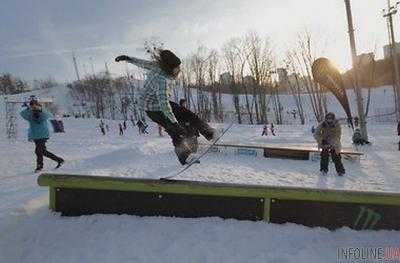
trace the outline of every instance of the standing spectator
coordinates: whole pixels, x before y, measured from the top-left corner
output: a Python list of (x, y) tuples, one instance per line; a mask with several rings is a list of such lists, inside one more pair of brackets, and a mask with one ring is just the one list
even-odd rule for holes
[(126, 130), (127, 129), (126, 120), (124, 120), (123, 123), (123, 129)]
[[(397, 131), (399, 137), (400, 135), (400, 121), (399, 121), (397, 127)], [(400, 139), (399, 141), (399, 152), (400, 150)]]
[(158, 130), (160, 138), (161, 137), (163, 137), (163, 129), (161, 125), (158, 125)]
[(148, 132), (146, 130), (148, 126), (145, 123), (145, 122), (139, 119), (136, 124), (138, 127), (139, 134), (148, 134)]
[(263, 135), (267, 136), (268, 134), (268, 128), (267, 124), (264, 124), (263, 129), (262, 136), (265, 136)]
[(322, 149), (321, 155), (320, 170), (322, 175), (326, 175), (329, 169), (329, 155), (330, 155), (335, 165), (338, 176), (342, 176), (346, 173), (342, 163), (341, 156), (341, 128), (340, 124), (333, 113), (328, 113), (325, 117), (324, 121), (317, 126), (314, 136), (318, 144), (318, 147)]
[(130, 121), (131, 121), (133, 126), (137, 126), (136, 125), (132, 114), (130, 117)]
[(294, 119), (296, 119), (297, 113), (296, 109), (293, 109), (291, 113), (292, 113)]
[(272, 123), (271, 122), (270, 129), (273, 136), (276, 136), (275, 131), (274, 124)]
[(117, 124), (119, 125), (119, 134), (121, 137), (124, 133), (123, 125), (121, 123)]
[(106, 135), (105, 126), (104, 127), (104, 123), (101, 119), (99, 126), (101, 131), (103, 135)]
[(20, 114), (25, 120), (29, 122), (28, 137), (29, 141), (33, 141), (35, 144), (36, 163), (36, 167), (35, 172), (40, 172), (43, 168), (43, 156), (53, 160), (53, 161), (57, 162), (56, 170), (57, 169), (62, 166), (65, 161), (61, 158), (50, 152), (46, 148), (46, 142), (49, 138), (49, 131), (47, 122), (51, 115), (44, 109), (42, 107), (36, 99), (32, 99), (29, 104), (29, 107), (24, 109)]

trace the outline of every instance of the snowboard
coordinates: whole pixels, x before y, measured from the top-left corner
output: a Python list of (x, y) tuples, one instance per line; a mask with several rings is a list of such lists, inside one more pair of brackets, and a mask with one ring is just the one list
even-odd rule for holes
[(195, 158), (190, 162), (183, 168), (181, 170), (174, 174), (166, 177), (160, 178), (160, 180), (166, 180), (166, 181), (170, 180), (175, 177), (181, 174), (190, 168), (192, 165), (201, 163), (200, 162), (200, 159), (206, 155), (224, 135), (233, 125), (233, 121), (227, 128), (223, 130), (219, 136), (210, 144), (209, 144), (207, 148)]

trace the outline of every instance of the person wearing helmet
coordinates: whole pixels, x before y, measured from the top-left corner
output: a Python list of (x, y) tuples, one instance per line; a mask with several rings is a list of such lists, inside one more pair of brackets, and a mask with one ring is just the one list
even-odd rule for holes
[(317, 126), (314, 134), (314, 138), (316, 139), (319, 148), (322, 149), (321, 154), (320, 170), (323, 175), (326, 175), (329, 169), (329, 156), (331, 156), (333, 162), (334, 162), (337, 173), (340, 176), (344, 176), (345, 172), (341, 158), (341, 128), (340, 124), (336, 118), (334, 113), (329, 113), (325, 115), (325, 120)]
[(64, 163), (63, 159), (50, 152), (46, 148), (46, 142), (49, 138), (49, 131), (47, 122), (51, 115), (46, 110), (42, 108), (41, 104), (39, 103), (37, 99), (34, 98), (29, 101), (29, 106), (22, 110), (20, 114), (22, 118), (29, 122), (28, 139), (35, 143), (35, 151), (37, 164), (35, 172), (40, 172), (43, 168), (43, 156), (44, 156), (58, 163), (56, 169), (60, 167)]
[(168, 86), (168, 81), (177, 78), (180, 72), (181, 61), (171, 50), (155, 49), (152, 52), (153, 61), (148, 61), (124, 55), (119, 56), (114, 60), (117, 62), (124, 61), (131, 63), (148, 71), (144, 84), (144, 87), (140, 93), (140, 108), (144, 110), (149, 118), (164, 128), (164, 129), (171, 138), (175, 148), (175, 152), (181, 164), (184, 165), (190, 162), (189, 156), (194, 152), (190, 144), (186, 130), (180, 123), (188, 123), (202, 134), (208, 140), (213, 140), (216, 136), (215, 129), (211, 128), (208, 124), (200, 119), (196, 114), (174, 102), (169, 101), (170, 93)]

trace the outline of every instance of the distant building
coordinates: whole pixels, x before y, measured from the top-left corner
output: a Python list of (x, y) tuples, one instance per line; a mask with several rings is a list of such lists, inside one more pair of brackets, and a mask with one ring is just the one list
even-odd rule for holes
[[(384, 59), (390, 59), (391, 57), (391, 45), (388, 44), (383, 47), (384, 55)], [(397, 54), (400, 54), (400, 43), (396, 43), (395, 45), (395, 49)]]
[(281, 84), (283, 83), (286, 83), (288, 79), (288, 74), (286, 68), (279, 68), (277, 69), (278, 79)]
[(232, 75), (228, 72), (225, 72), (219, 75), (221, 76), (219, 78), (220, 84), (225, 85), (229, 85), (234, 82), (234, 79)]
[[(375, 59), (375, 55), (372, 51), (371, 53), (365, 53), (358, 55), (356, 59), (356, 63), (360, 66), (367, 66), (371, 64), (374, 60)], [(390, 57), (390, 54), (389, 55)]]

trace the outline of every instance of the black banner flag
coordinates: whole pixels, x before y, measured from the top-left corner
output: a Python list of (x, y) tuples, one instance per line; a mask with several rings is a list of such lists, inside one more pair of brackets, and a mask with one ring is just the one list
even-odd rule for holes
[(312, 72), (314, 80), (321, 85), (325, 87), (335, 95), (339, 102), (342, 106), (347, 116), (348, 120), (353, 127), (352, 120), (352, 116), (350, 107), (347, 95), (344, 86), (341, 75), (337, 68), (326, 58), (322, 58), (315, 60), (312, 66)]

